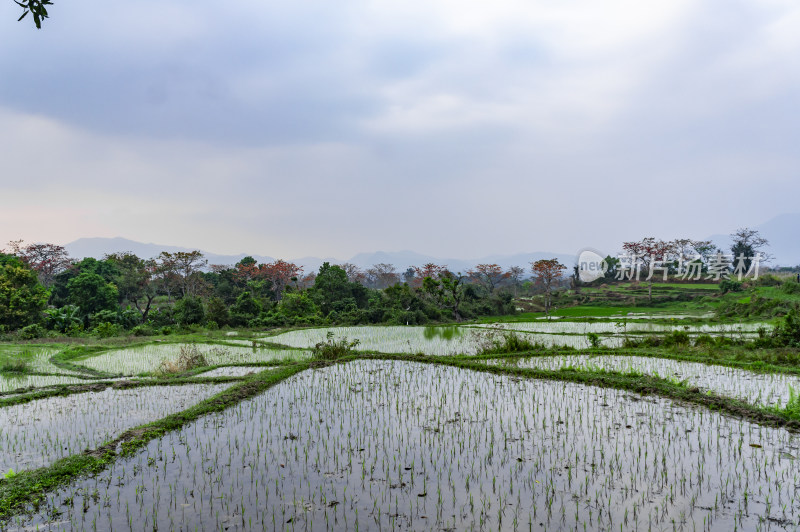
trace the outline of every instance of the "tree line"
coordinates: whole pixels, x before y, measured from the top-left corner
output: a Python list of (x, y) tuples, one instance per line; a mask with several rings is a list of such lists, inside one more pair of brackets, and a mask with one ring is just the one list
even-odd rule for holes
[(165, 253), (149, 260), (130, 253), (115, 253), (99, 258), (72, 259), (61, 245), (12, 242), (0, 254), (0, 332), (21, 331), (22, 336), (35, 337), (50, 332), (75, 335), (90, 331), (103, 337), (126, 333), (149, 335), (189, 326), (224, 327), (263, 327), (334, 324), (419, 324), (454, 321), (490, 315), (515, 313), (514, 297), (522, 293), (532, 293), (541, 287), (549, 294), (554, 277), (533, 266), (533, 279), (526, 278), (526, 269), (519, 267), (504, 269), (496, 264), (480, 264), (464, 273), (451, 271), (447, 266), (430, 263), (400, 272), (391, 264), (380, 263), (364, 270), (350, 263), (335, 265), (325, 262), (317, 272), (305, 273), (302, 266), (282, 260), (262, 264), (248, 256), (233, 265), (210, 265), (200, 251)]

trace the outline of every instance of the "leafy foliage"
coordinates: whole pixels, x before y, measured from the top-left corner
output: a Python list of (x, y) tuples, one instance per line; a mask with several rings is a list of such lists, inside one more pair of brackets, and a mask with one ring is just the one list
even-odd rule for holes
[(48, 0), (14, 0), (16, 4), (24, 9), (23, 14), (18, 18), (18, 22), (24, 19), (29, 13), (31, 14), (37, 29), (41, 29), (42, 20), (49, 17), (48, 13), (45, 6), (52, 5), (52, 2)]
[(49, 295), (48, 291), (39, 283), (37, 274), (26, 266), (16, 257), (0, 253), (0, 329), (15, 330), (40, 321), (42, 312), (46, 306)]

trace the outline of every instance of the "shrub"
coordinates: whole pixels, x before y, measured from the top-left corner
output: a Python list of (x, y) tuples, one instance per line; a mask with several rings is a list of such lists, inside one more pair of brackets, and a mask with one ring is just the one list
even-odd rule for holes
[(694, 343), (695, 347), (714, 347), (715, 343), (714, 339), (708, 334), (703, 334), (696, 337)]
[(793, 281), (788, 281), (783, 284), (781, 288), (784, 293), (792, 295), (796, 294), (800, 294), (800, 283)]
[(90, 328), (94, 329), (103, 323), (114, 324), (118, 323), (118, 313), (115, 311), (104, 309), (97, 312), (89, 316), (89, 324)]
[(154, 331), (152, 327), (148, 324), (141, 324), (136, 326), (131, 329), (131, 334), (134, 336), (150, 336), (154, 335)]
[(45, 335), (45, 331), (43, 327), (38, 324), (32, 324), (24, 327), (20, 329), (19, 334), (20, 338), (27, 340), (43, 337)]
[(663, 341), (663, 345), (667, 347), (682, 346), (686, 346), (690, 345), (690, 337), (686, 331), (679, 331), (675, 330), (665, 336)]
[(781, 284), (781, 280), (777, 277), (773, 275), (768, 274), (759, 277), (754, 283), (758, 286), (777, 286)]
[(792, 309), (785, 315), (783, 323), (777, 325), (773, 331), (773, 338), (776, 344), (780, 346), (796, 347), (800, 347), (800, 318), (796, 309)]
[(727, 279), (723, 279), (719, 284), (719, 289), (721, 293), (736, 292), (742, 291), (742, 284), (743, 283)]
[(65, 332), (69, 337), (75, 337), (79, 336), (83, 333), (84, 327), (82, 323), (71, 323), (67, 328)]
[(107, 338), (120, 335), (123, 330), (122, 326), (114, 323), (104, 322), (97, 325), (92, 331), (97, 337), (102, 338)]

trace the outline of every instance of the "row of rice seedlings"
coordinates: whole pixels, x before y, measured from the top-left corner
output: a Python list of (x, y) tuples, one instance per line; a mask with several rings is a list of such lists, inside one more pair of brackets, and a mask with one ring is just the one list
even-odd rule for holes
[(181, 349), (187, 346), (194, 346), (210, 365), (217, 365), (275, 361), (280, 360), (301, 360), (309, 358), (308, 352), (293, 350), (255, 349), (243, 347), (223, 346), (211, 344), (153, 344), (137, 347), (113, 350), (76, 362), (87, 367), (112, 374), (133, 375), (148, 373), (156, 371), (162, 363), (176, 360), (181, 354)]
[(103, 391), (74, 394), (64, 397), (51, 397), (0, 409), (0, 474), (5, 473), (10, 469), (17, 471), (48, 465), (60, 458), (94, 448), (115, 437), (127, 429), (150, 422), (183, 410), (223, 390), (227, 385), (197, 385), (146, 387), (123, 390), (109, 388)]
[(621, 391), (560, 382), (524, 380), (408, 362), (358, 361), (303, 373), (223, 413), (211, 415), (160, 438), (95, 478), (82, 479), (51, 495), (32, 519), (17, 518), (13, 526), (34, 528), (52, 523), (60, 529), (142, 530), (146, 529), (219, 530), (339, 529), (490, 530), (750, 530), (797, 526), (800, 519), (798, 439), (784, 430), (763, 427), (698, 408), (680, 406), (668, 400), (641, 397)]
[(568, 368), (613, 371), (622, 373), (635, 372), (684, 382), (688, 385), (729, 397), (740, 399), (759, 406), (784, 406), (790, 398), (790, 388), (800, 389), (800, 377), (792, 375), (767, 373), (758, 373), (736, 368), (652, 357), (608, 355), (558, 355), (489, 360), (488, 364), (509, 364), (519, 367), (552, 370)]

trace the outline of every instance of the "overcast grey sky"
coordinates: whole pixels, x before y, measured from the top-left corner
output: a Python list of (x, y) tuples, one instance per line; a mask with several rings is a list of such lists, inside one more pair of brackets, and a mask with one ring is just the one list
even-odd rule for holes
[(410, 249), (437, 256), (469, 258), (491, 254), (543, 250), (573, 253), (585, 246), (614, 250), (620, 241), (648, 236), (700, 238), (763, 222), (782, 212), (797, 212), (800, 193), (800, 4), (796, 0), (722, 1), (484, 1), (272, 1), (208, 2), (195, 0), (121, 1), (56, 0), (42, 30), (37, 31), (11, 0), (0, 0), (0, 242), (18, 238), (65, 243), (80, 237), (113, 236), (227, 253), (247, 252), (289, 258), (307, 255), (347, 257), (362, 251)]

